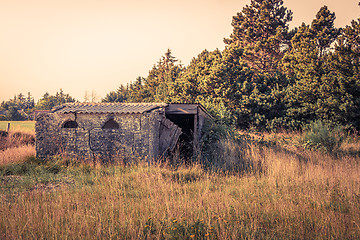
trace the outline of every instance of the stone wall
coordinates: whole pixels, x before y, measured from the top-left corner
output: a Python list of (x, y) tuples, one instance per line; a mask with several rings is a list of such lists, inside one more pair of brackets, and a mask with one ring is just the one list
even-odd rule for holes
[[(79, 114), (71, 113), (67, 114), (51, 113), (40, 113), (36, 119), (36, 151), (37, 157), (45, 159), (45, 158), (59, 154), (63, 154), (80, 160), (101, 161), (129, 161), (134, 158), (141, 159), (145, 158), (150, 161), (159, 155), (159, 136), (160, 122), (164, 117), (164, 113), (163, 109), (157, 109), (148, 113), (138, 114)], [(104, 124), (111, 119), (115, 120), (119, 125), (119, 129), (103, 129)], [(64, 124), (68, 121), (75, 121), (79, 125), (75, 128), (64, 128)]]

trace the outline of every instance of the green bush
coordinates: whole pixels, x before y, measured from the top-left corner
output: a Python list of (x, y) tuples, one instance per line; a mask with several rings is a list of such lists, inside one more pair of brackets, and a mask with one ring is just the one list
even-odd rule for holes
[(250, 140), (247, 136), (238, 134), (236, 129), (223, 124), (217, 124), (213, 122), (206, 122), (203, 129), (203, 134), (200, 142), (201, 150), (198, 159), (204, 168), (208, 170), (210, 169), (217, 171), (233, 172), (242, 173), (252, 171), (255, 169), (254, 162), (244, 154), (249, 147)]
[(329, 153), (333, 153), (339, 149), (346, 137), (344, 132), (341, 127), (335, 124), (328, 123), (320, 120), (312, 122), (306, 127), (306, 131), (302, 139), (303, 146), (307, 149), (314, 149), (324, 151)]

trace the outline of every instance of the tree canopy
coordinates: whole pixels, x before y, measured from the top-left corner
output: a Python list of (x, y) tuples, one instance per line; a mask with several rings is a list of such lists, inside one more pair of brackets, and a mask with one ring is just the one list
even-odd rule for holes
[(203, 50), (198, 56), (194, 57), (188, 66), (181, 66), (169, 48), (150, 71), (147, 77), (140, 77), (126, 86), (121, 85), (118, 90), (108, 94), (103, 100), (110, 102), (154, 102), (159, 101), (168, 102), (201, 103), (215, 116), (223, 121), (241, 128), (251, 128), (273, 130), (281, 128), (299, 129), (311, 121), (320, 119), (336, 124), (341, 124), (347, 128), (360, 130), (360, 100), (359, 59), (360, 39), (359, 20), (355, 20), (343, 29), (334, 27), (335, 13), (330, 11), (327, 6), (321, 7), (310, 25), (303, 24), (295, 29), (289, 30), (288, 24), (292, 19), (292, 12), (286, 8), (281, 0), (252, 0), (232, 20), (233, 31), (229, 37), (224, 39), (226, 45), (224, 50), (217, 49), (213, 51)]
[(286, 47), (288, 36), (288, 24), (292, 19), (292, 12), (283, 6), (283, 0), (251, 0), (251, 4), (244, 7), (242, 11), (238, 13), (234, 16), (232, 21), (233, 31), (229, 38), (228, 38), (223, 41), (228, 45), (236, 43), (244, 49), (243, 60), (254, 70), (258, 72), (264, 72), (273, 73), (277, 72), (278, 63), (282, 57), (284, 48)]

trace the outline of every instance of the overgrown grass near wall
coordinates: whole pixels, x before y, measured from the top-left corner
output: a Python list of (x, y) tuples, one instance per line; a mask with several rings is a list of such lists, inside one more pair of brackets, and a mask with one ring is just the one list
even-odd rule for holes
[[(279, 239), (312, 239), (317, 238), (360, 239), (360, 175), (359, 156), (346, 154), (336, 156), (314, 151), (296, 150), (296, 145), (292, 148), (268, 146), (261, 144), (249, 143), (242, 153), (241, 158), (253, 163), (246, 171), (233, 172), (206, 170), (200, 165), (172, 167), (163, 163), (150, 166), (142, 163), (129, 166), (116, 165), (104, 166), (96, 166), (69, 162), (59, 158), (45, 163), (32, 157), (0, 165), (1, 182), (0, 195), (0, 239), (67, 239), (225, 239), (262, 239), (266, 238)], [(227, 165), (239, 156), (230, 152), (230, 148), (238, 148), (227, 142), (225, 148), (228, 154)], [(260, 136), (263, 140), (282, 139), (289, 145), (291, 140), (284, 134), (276, 137), (271, 135)], [(360, 146), (353, 143), (352, 148)]]

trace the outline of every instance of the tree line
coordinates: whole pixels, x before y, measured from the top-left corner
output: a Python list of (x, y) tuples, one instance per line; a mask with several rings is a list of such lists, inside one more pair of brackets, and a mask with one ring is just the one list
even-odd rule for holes
[[(218, 121), (241, 128), (253, 128), (258, 130), (299, 129), (312, 121), (319, 120), (343, 126), (349, 130), (360, 131), (360, 18), (343, 28), (334, 27), (335, 15), (326, 5), (320, 9), (310, 24), (304, 24), (294, 29), (289, 29), (289, 23), (292, 19), (292, 11), (287, 9), (281, 0), (251, 0), (250, 4), (245, 7), (232, 18), (233, 30), (229, 37), (224, 39), (225, 49), (205, 50), (191, 60), (188, 66), (181, 65), (169, 48), (151, 69), (147, 77), (139, 77), (134, 81), (125, 85), (120, 85), (117, 90), (109, 92), (101, 101), (106, 102), (156, 102), (179, 103), (201, 103)], [(35, 104), (31, 94), (16, 96), (8, 101), (1, 103), (0, 110), (6, 110), (9, 119), (19, 118), (19, 114), (39, 110), (51, 109), (54, 105), (77, 101), (61, 90), (54, 95), (46, 94)]]
[(13, 121), (22, 120), (32, 120), (33, 118), (32, 113), (37, 110), (49, 110), (58, 105), (69, 102), (73, 102), (78, 101), (72, 97), (68, 94), (64, 93), (62, 89), (53, 95), (51, 95), (47, 92), (43, 95), (41, 99), (35, 104), (34, 98), (32, 96), (30, 92), (28, 92), (27, 96), (21, 93), (16, 95), (11, 99), (7, 101), (3, 101), (0, 105), (0, 120), (15, 120)]
[(300, 129), (307, 123), (318, 120), (341, 125), (348, 129), (360, 131), (360, 18), (343, 28), (334, 27), (335, 13), (330, 11), (327, 6), (323, 6), (309, 25), (305, 24), (290, 30), (288, 25), (292, 18), (292, 12), (286, 8), (281, 0), (252, 0), (250, 4), (232, 18), (233, 31), (229, 37), (224, 39), (225, 49), (212, 51), (204, 50), (198, 56), (194, 57), (188, 66), (181, 65), (169, 49), (152, 68), (146, 78), (140, 77), (128, 84), (122, 85), (116, 90), (107, 94), (102, 102), (163, 102), (200, 103), (222, 122), (234, 125), (239, 128), (255, 128), (259, 130), (292, 129)]

